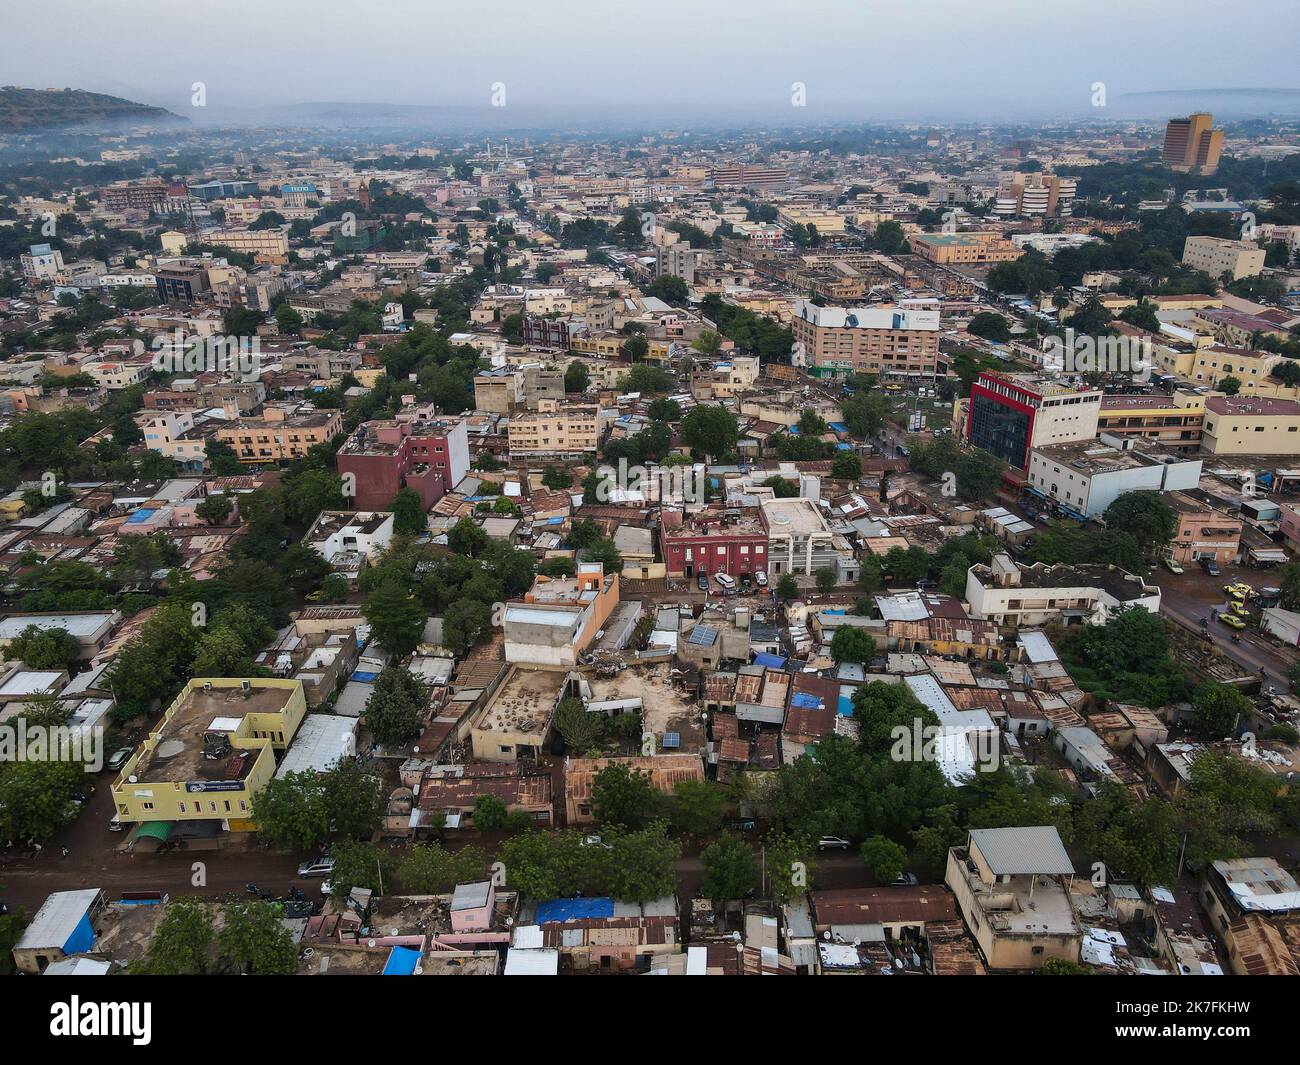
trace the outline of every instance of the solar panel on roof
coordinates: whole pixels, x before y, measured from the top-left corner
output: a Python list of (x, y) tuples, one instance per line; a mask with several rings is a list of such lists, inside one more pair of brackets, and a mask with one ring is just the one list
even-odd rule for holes
[(688, 643), (701, 646), (708, 646), (712, 645), (716, 638), (716, 631), (708, 626), (697, 625), (688, 638)]
[(663, 734), (662, 745), (665, 748), (680, 748), (681, 744), (680, 734), (676, 732), (667, 732)]

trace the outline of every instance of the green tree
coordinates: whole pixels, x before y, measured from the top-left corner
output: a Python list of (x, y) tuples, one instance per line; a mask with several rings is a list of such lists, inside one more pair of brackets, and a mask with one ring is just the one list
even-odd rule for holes
[(457, 655), (462, 656), (481, 641), (492, 629), (492, 607), (478, 599), (464, 599), (449, 605), (443, 616), (443, 643)]
[(651, 822), (664, 806), (659, 792), (654, 787), (649, 774), (620, 762), (612, 762), (594, 775), (592, 786), (592, 809), (596, 819), (603, 824), (621, 825), (634, 830)]
[(453, 891), (458, 884), (478, 882), (487, 877), (488, 855), (478, 847), (468, 846), (453, 851), (434, 844), (417, 844), (407, 849), (398, 867), (397, 877), (404, 891), (418, 895), (443, 894)]
[(282, 921), (283, 909), (280, 905), (258, 900), (229, 904), (223, 909), (223, 925), (217, 937), (218, 952), (235, 972), (250, 975), (293, 975), (297, 966), (297, 946), (293, 935)]
[(555, 727), (563, 738), (567, 748), (572, 753), (581, 754), (591, 750), (598, 741), (603, 731), (603, 720), (601, 714), (589, 711), (580, 699), (570, 697), (562, 700), (557, 708), (554, 720)]
[(366, 723), (377, 744), (384, 747), (401, 748), (414, 740), (422, 732), (428, 708), (428, 693), (418, 679), (405, 669), (391, 665), (384, 668), (376, 681), (365, 711)]
[(685, 414), (681, 423), (680, 438), (683, 444), (711, 458), (715, 458), (733, 451), (739, 436), (735, 415), (722, 406), (709, 404), (698, 404)]
[(862, 472), (861, 460), (854, 452), (841, 450), (836, 453), (831, 465), (831, 476), (836, 479), (851, 480), (857, 481), (861, 476)]
[(480, 831), (487, 832), (499, 831), (506, 826), (508, 811), (505, 803), (500, 799), (492, 795), (484, 794), (477, 797), (475, 801), (473, 819), (475, 828)]
[(906, 852), (899, 844), (881, 835), (875, 835), (864, 841), (860, 849), (862, 859), (877, 880), (886, 883), (892, 882), (902, 874), (906, 859)]
[(61, 627), (42, 628), (36, 625), (28, 625), (8, 645), (5, 651), (5, 657), (19, 660), (31, 670), (66, 670), (72, 668), (81, 658), (81, 648), (77, 638)]
[(704, 896), (717, 901), (741, 900), (758, 888), (758, 868), (751, 845), (739, 836), (727, 834), (700, 852), (705, 874), (700, 890)]
[(771, 897), (779, 903), (785, 903), (802, 896), (813, 888), (812, 872), (814, 853), (813, 843), (810, 839), (792, 836), (782, 833), (771, 833), (766, 840), (766, 869), (769, 881)]
[(833, 660), (839, 663), (847, 662), (861, 664), (868, 664), (875, 655), (876, 645), (872, 636), (863, 629), (845, 624), (838, 627), (831, 641), (830, 649)]
[(209, 525), (217, 525), (223, 522), (229, 515), (233, 509), (233, 502), (230, 496), (223, 494), (210, 494), (201, 501), (195, 508), (196, 515)]
[(342, 901), (355, 888), (365, 888), (382, 895), (391, 884), (396, 868), (396, 860), (390, 852), (369, 843), (348, 841), (334, 844), (329, 853), (335, 864), (329, 878), (332, 898)]
[(565, 393), (585, 393), (590, 386), (590, 372), (585, 363), (575, 359), (566, 367), (564, 378)]
[(472, 518), (462, 517), (447, 533), (448, 548), (455, 553), (473, 558), (483, 553), (490, 546), (490, 538)]
[(706, 780), (689, 779), (678, 782), (673, 789), (672, 823), (678, 830), (697, 837), (710, 835), (720, 830), (728, 803), (726, 792), (717, 784)]
[(822, 567), (815, 571), (816, 586), (819, 592), (825, 594), (833, 591), (837, 583), (837, 577), (835, 569), (828, 567)]
[(261, 836), (276, 846), (298, 850), (309, 850), (327, 841), (330, 835), (330, 812), (321, 778), (314, 771), (304, 771), (269, 780), (253, 798), (252, 817)]
[(784, 601), (792, 600), (798, 596), (799, 592), (798, 584), (793, 574), (787, 573), (781, 575), (777, 583), (776, 590), (777, 598)]
[(371, 626), (375, 639), (395, 655), (402, 656), (410, 653), (422, 639), (428, 615), (418, 598), (410, 594), (397, 582), (386, 582), (370, 593), (362, 607), (363, 614)]
[(1197, 691), (1194, 702), (1197, 731), (1204, 735), (1218, 739), (1235, 734), (1237, 728), (1247, 725), (1254, 717), (1254, 708), (1250, 700), (1236, 688), (1225, 684), (1207, 683)]
[(398, 531), (418, 534), (427, 530), (427, 520), (423, 503), (418, 493), (407, 487), (402, 487), (397, 493), (389, 507), (394, 516), (394, 530)]
[(319, 778), (331, 833), (336, 836), (355, 839), (368, 839), (381, 824), (386, 809), (388, 789), (382, 776), (366, 769), (356, 757), (343, 757)]
[(1108, 527), (1122, 530), (1133, 536), (1142, 552), (1148, 556), (1171, 541), (1177, 531), (1178, 519), (1176, 512), (1164, 501), (1159, 491), (1134, 491), (1121, 494), (1105, 509), (1104, 518)]
[(213, 917), (209, 904), (196, 897), (181, 897), (167, 903), (161, 920), (149, 941), (146, 955), (128, 968), (131, 975), (174, 976), (204, 975), (210, 970), (213, 939)]

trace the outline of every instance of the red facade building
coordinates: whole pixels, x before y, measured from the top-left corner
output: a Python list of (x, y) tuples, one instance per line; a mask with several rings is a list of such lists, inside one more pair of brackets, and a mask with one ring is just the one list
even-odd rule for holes
[(464, 478), (469, 468), (466, 424), (460, 419), (414, 419), (364, 422), (336, 454), (337, 471), (345, 478), (345, 491), (350, 484), (355, 491), (354, 508), (360, 510), (387, 510), (401, 487), (409, 487), (418, 493), (426, 510)]
[(660, 524), (660, 543), (668, 575), (692, 577), (701, 574), (725, 573), (733, 576), (767, 570), (767, 532), (757, 517), (728, 516), (716, 511), (699, 514), (687, 514), (671, 511), (662, 513)]

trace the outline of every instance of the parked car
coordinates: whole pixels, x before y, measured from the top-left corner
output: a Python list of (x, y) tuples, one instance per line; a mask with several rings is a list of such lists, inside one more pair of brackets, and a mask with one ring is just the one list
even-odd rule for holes
[(890, 886), (911, 886), (919, 884), (919, 879), (915, 874), (904, 872), (890, 882)]
[(1231, 613), (1220, 613), (1217, 619), (1222, 623), (1232, 628), (1240, 630), (1246, 627), (1242, 619)]
[(709, 589), (708, 574), (700, 573), (697, 578), (697, 585), (700, 590), (707, 592)]
[(299, 877), (303, 878), (314, 877), (325, 877), (332, 873), (335, 867), (335, 861), (330, 858), (318, 858), (299, 864), (297, 872)]
[(321, 884), (320, 892), (323, 898), (331, 895), (332, 891), (332, 883), (328, 880), (324, 880)]
[(123, 747), (116, 750), (110, 755), (105, 764), (108, 769), (114, 771), (120, 770), (125, 763), (131, 756), (134, 749), (131, 747)]
[(817, 846), (819, 851), (834, 850), (847, 850), (851, 849), (851, 845), (850, 841), (841, 837), (831, 836), (823, 836), (818, 839)]
[(1211, 576), (1217, 577), (1221, 574), (1221, 570), (1216, 561), (1211, 558), (1201, 558), (1200, 563), (1205, 572)]
[(124, 825), (117, 814), (114, 814), (109, 823), (109, 831), (114, 832), (118, 832), (123, 831)]
[(1253, 595), (1254, 590), (1251, 586), (1241, 581), (1236, 581), (1224, 586), (1224, 591), (1234, 598), (1239, 599), (1245, 599)]
[(1182, 574), (1184, 571), (1182, 565), (1172, 558), (1165, 558), (1163, 561), (1164, 566), (1173, 574)]
[(754, 579), (756, 583), (760, 588), (767, 587), (768, 583), (768, 578), (764, 570), (757, 570), (754, 575)]
[(717, 573), (713, 577), (721, 587), (729, 591), (734, 590), (737, 585), (735, 578), (725, 573)]

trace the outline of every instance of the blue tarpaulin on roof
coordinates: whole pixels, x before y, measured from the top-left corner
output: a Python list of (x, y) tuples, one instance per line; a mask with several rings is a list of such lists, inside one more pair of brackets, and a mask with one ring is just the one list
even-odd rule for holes
[(127, 519), (128, 524), (142, 523), (148, 521), (156, 512), (156, 508), (152, 509), (148, 508), (140, 508)]
[(394, 946), (385, 965), (382, 975), (413, 975), (420, 956), (420, 951), (408, 947)]
[(819, 709), (823, 705), (821, 698), (806, 692), (796, 692), (792, 697), (791, 702), (792, 706), (810, 709)]
[(843, 616), (847, 614), (847, 610), (838, 608), (836, 609), (825, 609), (820, 612), (828, 615)]
[(841, 442), (836, 445), (837, 450), (848, 451), (853, 451), (853, 446), (847, 443)]
[(89, 909), (82, 916), (76, 927), (62, 947), (64, 954), (72, 954), (92, 950), (95, 940), (95, 933), (90, 918)]
[(842, 422), (833, 422), (829, 424), (829, 428), (837, 432), (848, 432), (849, 430), (848, 426)]
[(840, 695), (838, 700), (837, 713), (841, 716), (853, 716), (853, 706), (852, 697), (845, 695)]
[(607, 897), (583, 898), (557, 899), (537, 904), (536, 920), (537, 924), (583, 919), (608, 918), (614, 916), (614, 899)]
[(355, 671), (352, 675), (351, 679), (355, 681), (366, 683), (371, 683), (378, 679), (378, 672), (360, 671)]
[(786, 663), (786, 659), (769, 653), (761, 652), (755, 655), (754, 664), (762, 665), (769, 668), (780, 669), (784, 667)]

